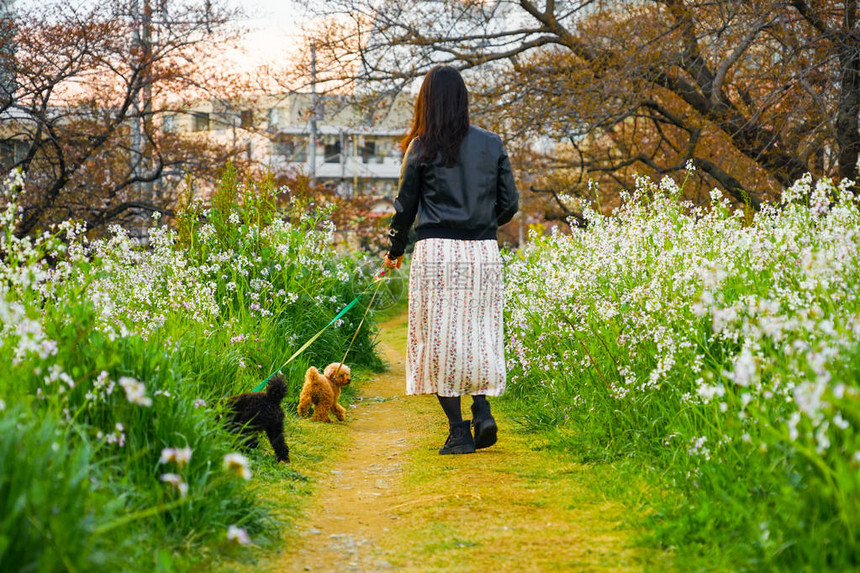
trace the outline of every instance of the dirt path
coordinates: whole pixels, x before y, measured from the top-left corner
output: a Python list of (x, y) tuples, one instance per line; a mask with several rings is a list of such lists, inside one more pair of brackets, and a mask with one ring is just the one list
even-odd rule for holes
[[(360, 399), (348, 413), (348, 445), (342, 459), (324, 471), (298, 538), (292, 536), (289, 549), (262, 568), (277, 571), (633, 571), (642, 569), (642, 556), (630, 547), (629, 532), (621, 527), (623, 509), (601, 498), (588, 467), (555, 460), (551, 454), (527, 448), (528, 436), (512, 431), (510, 422), (497, 415), (500, 428), (499, 444), (471, 455), (439, 456), (437, 450), (445, 438), (447, 425), (434, 397), (404, 397), (405, 315), (381, 325), (381, 347), (392, 368), (361, 388)], [(465, 399), (464, 416), (468, 413), (469, 399)]]

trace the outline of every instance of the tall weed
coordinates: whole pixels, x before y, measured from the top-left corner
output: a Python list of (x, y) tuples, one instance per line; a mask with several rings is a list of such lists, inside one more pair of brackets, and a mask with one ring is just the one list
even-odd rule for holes
[(667, 177), (658, 186), (644, 178), (611, 217), (587, 211), (588, 229), (533, 238), (529, 248), (508, 258), (507, 333), (511, 375), (509, 397), (524, 423), (555, 433), (563, 447), (582, 460), (610, 460), (643, 470), (655, 481), (650, 525), (657, 541), (730, 568), (843, 570), (860, 566), (857, 537), (860, 532), (860, 416), (858, 355), (860, 342), (860, 204), (846, 186), (805, 178), (785, 192), (780, 205), (767, 205), (752, 220), (715, 192), (709, 210), (676, 201), (678, 187)]
[[(0, 426), (4, 429), (0, 441), (0, 499), (4, 499), (4, 517), (0, 519), (0, 570), (147, 570), (159, 563), (182, 569), (186, 558), (176, 547), (228, 547), (227, 532), (241, 528), (253, 539), (278, 537), (276, 528), (245, 479), (247, 472), (224, 461), (239, 445), (218, 421), (223, 397), (253, 389), (370, 282), (354, 270), (356, 258), (335, 253), (326, 210), (283, 219), (274, 209), (275, 189), (270, 180), (240, 184), (229, 166), (210, 209), (204, 210), (189, 186), (180, 211), (178, 233), (154, 219), (147, 249), (135, 243), (122, 228), (114, 227), (106, 238), (88, 242), (83, 224), (68, 223), (34, 238), (17, 238), (13, 232), (17, 217), (15, 177), (6, 183), (6, 206), (0, 217)], [(289, 388), (285, 408), (294, 410), (304, 369), (341, 359), (364, 309), (360, 304), (285, 370)], [(358, 367), (379, 369), (371, 321), (362, 326), (347, 362)], [(272, 464), (266, 456), (253, 454), (248, 469), (252, 477), (259, 464)]]

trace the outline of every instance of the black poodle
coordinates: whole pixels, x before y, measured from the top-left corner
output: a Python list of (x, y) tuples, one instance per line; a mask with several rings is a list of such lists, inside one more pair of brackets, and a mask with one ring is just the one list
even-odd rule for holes
[(244, 442), (246, 447), (252, 448), (258, 445), (256, 434), (262, 430), (266, 433), (279, 462), (289, 463), (289, 449), (285, 442), (284, 435), (284, 412), (280, 405), (287, 392), (283, 375), (279, 373), (270, 379), (265, 392), (250, 392), (226, 398), (225, 402), (227, 423), (229, 428), (245, 437)]

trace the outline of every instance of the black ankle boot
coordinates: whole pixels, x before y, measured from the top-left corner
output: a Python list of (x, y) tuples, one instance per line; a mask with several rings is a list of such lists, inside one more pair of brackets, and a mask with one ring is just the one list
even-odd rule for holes
[(497, 426), (495, 421), (491, 414), (489, 403), (485, 400), (471, 404), (471, 409), (473, 414), (474, 438), (475, 448), (480, 449), (492, 446), (497, 440)]
[(476, 448), (473, 440), (469, 421), (467, 420), (449, 426), (449, 435), (443, 447), (439, 449), (439, 454), (461, 454), (474, 453)]

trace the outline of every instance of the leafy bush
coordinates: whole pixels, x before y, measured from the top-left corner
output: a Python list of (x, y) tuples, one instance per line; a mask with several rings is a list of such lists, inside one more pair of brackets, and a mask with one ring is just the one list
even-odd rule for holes
[[(156, 219), (146, 249), (136, 244), (122, 228), (114, 227), (104, 239), (88, 241), (82, 224), (67, 223), (33, 238), (15, 236), (17, 181), (9, 179), (0, 248), (0, 435), (0, 499), (16, 510), (0, 519), (0, 571), (34, 568), (40, 571), (116, 569), (141, 571), (170, 558), (163, 550), (197, 543), (225, 545), (228, 533), (238, 541), (276, 533), (245, 480), (262, 458), (246, 463), (230, 456), (238, 443), (217, 421), (222, 397), (250, 390), (276, 369), (368, 283), (368, 278), (351, 270), (359, 261), (334, 253), (327, 211), (311, 213), (295, 201), (288, 212), (275, 216), (273, 185), (237, 184), (235, 173), (228, 167), (212, 210), (186, 196), (178, 219), (183, 238)], [(283, 371), (290, 383), (286, 407), (294, 410), (304, 370), (312, 363), (320, 366), (341, 358), (363, 312), (360, 304)], [(347, 361), (352, 365), (378, 369), (382, 365), (374, 350), (372, 322), (362, 325)]]
[(860, 526), (860, 402), (860, 257), (860, 201), (845, 186), (805, 178), (784, 193), (781, 205), (767, 205), (752, 220), (714, 191), (710, 210), (677, 201), (679, 189), (668, 177), (658, 186), (643, 178), (612, 217), (587, 211), (588, 228), (546, 238), (533, 236), (531, 246), (511, 258), (508, 266), (507, 323), (511, 398), (526, 424), (553, 432), (564, 446), (585, 460), (637, 460), (635, 468), (647, 468), (657, 487), (651, 524), (660, 542), (719, 559), (729, 568), (849, 569), (860, 565), (857, 537)]

